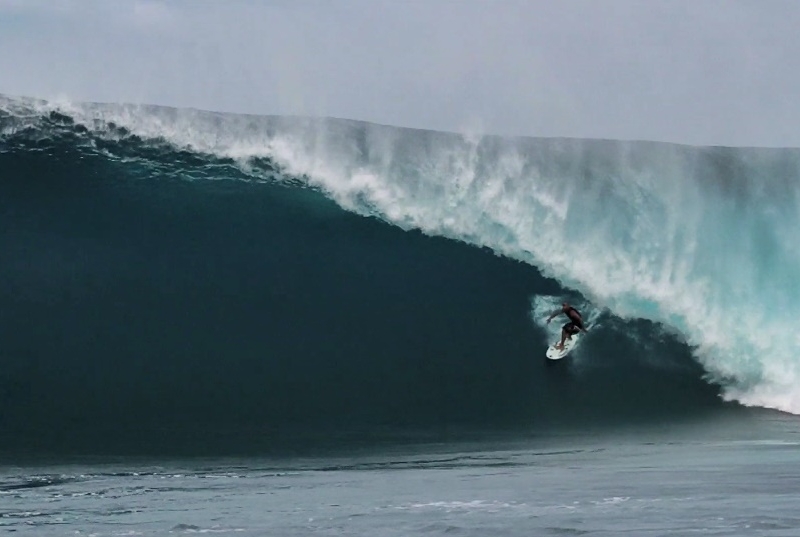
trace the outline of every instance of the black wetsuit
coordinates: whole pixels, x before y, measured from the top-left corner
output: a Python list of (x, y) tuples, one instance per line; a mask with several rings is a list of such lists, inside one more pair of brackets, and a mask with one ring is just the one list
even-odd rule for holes
[(561, 328), (567, 333), (571, 335), (578, 334), (583, 327), (582, 317), (578, 310), (570, 306), (567, 310), (563, 312), (571, 321), (567, 323)]

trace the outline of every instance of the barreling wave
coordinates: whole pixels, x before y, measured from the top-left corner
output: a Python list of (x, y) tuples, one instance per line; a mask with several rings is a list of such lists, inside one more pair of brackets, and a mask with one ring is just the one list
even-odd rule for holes
[[(149, 161), (151, 174), (212, 179), (221, 176), (306, 186), (325, 194), (348, 211), (377, 217), (403, 229), (463, 241), (534, 266), (545, 275), (588, 298), (596, 308), (620, 318), (652, 321), (685, 342), (705, 372), (708, 381), (722, 387), (724, 399), (800, 414), (800, 337), (795, 324), (800, 311), (800, 179), (800, 150), (684, 146), (665, 143), (567, 139), (507, 138), (404, 129), (346, 120), (237, 115), (147, 106), (60, 103), (6, 98), (0, 100), (0, 137), (6, 148), (20, 144), (35, 148), (37, 142), (54, 137), (71, 137), (80, 145), (118, 161)], [(541, 325), (541, 315), (554, 301), (534, 299), (534, 316)]]

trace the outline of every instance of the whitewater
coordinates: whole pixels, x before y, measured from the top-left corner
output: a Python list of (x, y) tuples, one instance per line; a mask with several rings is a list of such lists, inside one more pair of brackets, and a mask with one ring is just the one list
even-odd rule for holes
[[(596, 318), (602, 311), (624, 319), (646, 319), (687, 343), (710, 383), (721, 386), (724, 399), (800, 414), (800, 337), (795, 326), (800, 311), (800, 243), (795, 235), (800, 228), (800, 149), (699, 147), (657, 142), (499, 137), (475, 133), (457, 134), (407, 129), (339, 119), (235, 115), (183, 109), (117, 104), (88, 104), (1, 97), (2, 138), (61, 127), (85, 134), (80, 143), (115, 160), (146, 158), (106, 143), (133, 140), (153, 148), (169, 147), (185, 155), (213, 156), (219, 166), (235, 166), (249, 181), (291, 181), (320, 191), (347, 210), (383, 220), (403, 229), (463, 241), (531, 265), (587, 298)], [(554, 300), (534, 296), (531, 315), (540, 326)]]

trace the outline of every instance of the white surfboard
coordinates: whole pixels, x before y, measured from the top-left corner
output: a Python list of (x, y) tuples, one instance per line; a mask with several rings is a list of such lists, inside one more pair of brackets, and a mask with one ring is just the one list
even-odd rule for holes
[(570, 337), (572, 338), (566, 340), (564, 344), (564, 348), (561, 350), (556, 349), (555, 346), (560, 340), (555, 342), (549, 346), (546, 353), (546, 357), (551, 360), (559, 360), (567, 356), (577, 343), (577, 341), (581, 336), (577, 334)]

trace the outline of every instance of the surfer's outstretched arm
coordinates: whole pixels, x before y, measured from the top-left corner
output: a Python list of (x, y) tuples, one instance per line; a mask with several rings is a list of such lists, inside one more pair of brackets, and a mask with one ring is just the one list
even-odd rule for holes
[(563, 312), (562, 311), (561, 309), (555, 311), (547, 318), (546, 322), (549, 323), (553, 318)]

